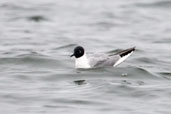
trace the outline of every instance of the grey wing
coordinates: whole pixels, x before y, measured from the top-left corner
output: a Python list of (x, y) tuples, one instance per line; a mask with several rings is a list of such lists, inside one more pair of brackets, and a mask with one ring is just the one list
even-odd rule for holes
[(110, 56), (100, 57), (96, 58), (98, 57), (94, 58), (91, 58), (90, 61), (90, 65), (93, 67), (98, 67), (109, 66), (113, 66), (121, 57), (118, 55), (113, 55), (115, 56)]
[(91, 67), (96, 67), (111, 66), (115, 66), (119, 64), (125, 60), (126, 58), (130, 56), (135, 49), (135, 47), (131, 48), (130, 48), (119, 52), (111, 55), (107, 55), (103, 54), (99, 55), (95, 55), (95, 56), (90, 58), (89, 60)]

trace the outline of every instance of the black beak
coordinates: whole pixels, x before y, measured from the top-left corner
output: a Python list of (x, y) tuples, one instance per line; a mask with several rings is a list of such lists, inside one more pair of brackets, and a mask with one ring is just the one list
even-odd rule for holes
[(71, 55), (69, 56), (72, 57), (75, 55), (73, 54)]

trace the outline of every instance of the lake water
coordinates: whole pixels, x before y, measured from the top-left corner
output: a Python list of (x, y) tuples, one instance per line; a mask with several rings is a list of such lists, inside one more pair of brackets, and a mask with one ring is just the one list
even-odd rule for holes
[[(0, 3), (0, 112), (3, 114), (171, 114), (171, 0), (82, 0), (1, 0)], [(115, 68), (106, 68), (83, 70), (78, 70), (74, 68), (74, 59), (69, 57), (76, 45), (83, 45), (88, 52), (112, 52), (136, 46), (136, 51), (122, 64)]]

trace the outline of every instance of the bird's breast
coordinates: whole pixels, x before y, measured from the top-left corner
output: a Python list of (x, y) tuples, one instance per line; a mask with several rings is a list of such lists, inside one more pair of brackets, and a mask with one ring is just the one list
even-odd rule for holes
[(89, 59), (88, 61), (87, 57), (83, 57), (85, 56), (78, 58), (77, 58), (75, 62), (75, 67), (78, 68), (91, 68), (90, 64), (89, 63)]

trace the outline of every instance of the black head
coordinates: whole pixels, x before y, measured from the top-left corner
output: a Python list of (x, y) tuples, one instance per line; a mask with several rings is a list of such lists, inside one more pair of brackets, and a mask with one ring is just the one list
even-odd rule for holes
[(74, 49), (74, 53), (70, 56), (73, 57), (71, 56), (75, 56), (75, 58), (78, 58), (84, 55), (84, 48), (80, 46), (78, 46)]

